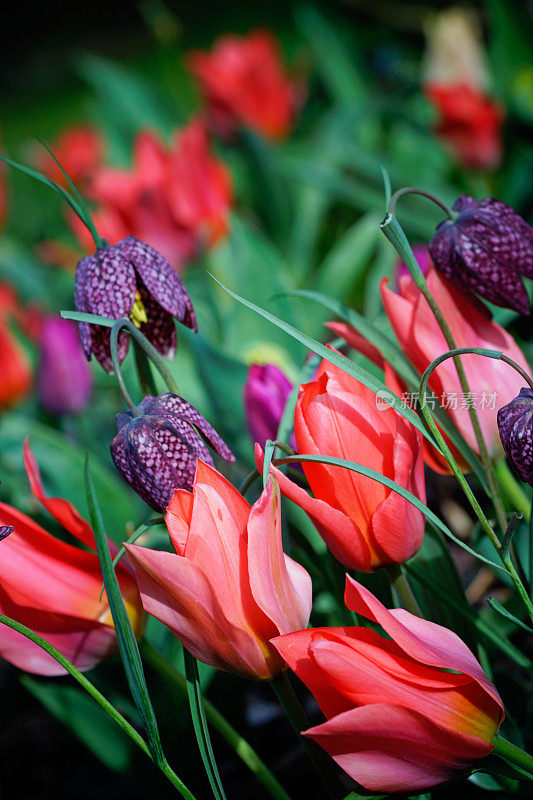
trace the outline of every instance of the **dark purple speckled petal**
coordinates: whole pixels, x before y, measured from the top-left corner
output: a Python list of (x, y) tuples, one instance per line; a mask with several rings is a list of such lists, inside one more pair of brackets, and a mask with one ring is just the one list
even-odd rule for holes
[(160, 306), (148, 292), (145, 286), (140, 284), (138, 288), (147, 315), (148, 321), (140, 325), (140, 330), (153, 345), (159, 353), (170, 359), (174, 357), (177, 347), (177, 338), (175, 324), (173, 316)]
[(184, 399), (172, 393), (166, 393), (154, 399), (146, 409), (145, 413), (152, 415), (160, 415), (170, 418), (177, 417), (195, 426), (202, 435), (209, 445), (227, 461), (233, 462), (235, 458), (231, 451), (213, 427), (207, 421), (194, 406)]
[(533, 486), (533, 390), (529, 388), (523, 388), (517, 397), (498, 411), (498, 424), (501, 441), (509, 461), (514, 470), (521, 480)]
[(186, 325), (187, 301), (190, 305), (190, 298), (181, 280), (171, 265), (155, 248), (133, 236), (128, 236), (116, 245), (132, 264), (146, 287), (161, 307)]
[(99, 248), (94, 256), (83, 260), (79, 263), (76, 273), (76, 284), (81, 283), (85, 297), (86, 311), (107, 317), (116, 319), (129, 316), (132, 310), (135, 298), (136, 286), (136, 277), (134, 268), (121, 253), (114, 247)]
[[(113, 374), (113, 369), (110, 346), (110, 329), (99, 325), (91, 325), (92, 349), (92, 353), (103, 368), (108, 374)], [(129, 345), (129, 336), (124, 330), (119, 333), (117, 351), (119, 359), (119, 363), (122, 363), (128, 351)]]
[(14, 528), (13, 526), (7, 525), (2, 525), (4, 526), (0, 526), (0, 541), (4, 540), (8, 536), (13, 532)]

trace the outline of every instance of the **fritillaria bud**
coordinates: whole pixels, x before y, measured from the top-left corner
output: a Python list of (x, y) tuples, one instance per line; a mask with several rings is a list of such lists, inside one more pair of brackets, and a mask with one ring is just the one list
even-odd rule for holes
[(292, 388), (292, 384), (281, 370), (275, 364), (251, 364), (244, 387), (244, 405), (248, 429), (253, 442), (257, 442), (264, 448), (266, 441), (275, 439), (287, 400)]
[(438, 270), (463, 293), (471, 290), (492, 303), (528, 315), (530, 311), (528, 295), (522, 280), (522, 276), (533, 279), (533, 229), (511, 208), (500, 201), (492, 198), (476, 201), (468, 195), (461, 195), (452, 207), (458, 214), (454, 220), (448, 219), (440, 224), (429, 245), (429, 252)]
[(84, 358), (76, 325), (72, 321), (56, 317), (47, 317), (43, 320), (40, 332), (40, 362), (38, 376), (38, 387), (41, 404), (50, 414), (62, 414), (79, 412), (86, 406), (91, 392), (92, 378), (90, 368)]
[(115, 465), (124, 478), (141, 497), (155, 510), (163, 512), (171, 499), (175, 488), (190, 490), (193, 484), (198, 456), (207, 464), (214, 465), (204, 440), (227, 461), (235, 461), (234, 456), (222, 439), (202, 415), (186, 400), (172, 393), (167, 393), (156, 397), (148, 394), (134, 411), (130, 410), (119, 413), (116, 418), (118, 431), (110, 447), (111, 455)]
[[(77, 310), (116, 319), (128, 317), (162, 355), (171, 359), (174, 355), (177, 343), (174, 318), (193, 330), (198, 330), (191, 300), (181, 280), (167, 260), (154, 248), (133, 236), (129, 236), (111, 247), (101, 247), (92, 255), (81, 259), (77, 266), (75, 280), (75, 305)], [(111, 373), (113, 369), (110, 348), (110, 328), (80, 322), (80, 332), (83, 348), (88, 361), (93, 353), (105, 370)], [(129, 337), (123, 332), (118, 339), (118, 355), (121, 363), (128, 350)]]
[(533, 388), (521, 388), (519, 395), (509, 403), (500, 409), (497, 416), (499, 431), (503, 447), (510, 463), (517, 475), (525, 482), (533, 487)]

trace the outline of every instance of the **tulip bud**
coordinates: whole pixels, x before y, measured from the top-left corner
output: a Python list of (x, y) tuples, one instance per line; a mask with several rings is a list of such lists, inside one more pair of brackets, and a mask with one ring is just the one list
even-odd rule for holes
[(38, 387), (41, 404), (51, 414), (62, 414), (78, 412), (86, 406), (91, 392), (92, 380), (91, 372), (84, 357), (76, 325), (70, 321), (56, 317), (48, 317), (43, 320), (40, 334), (41, 356), (38, 378)]
[(124, 478), (149, 506), (160, 512), (164, 511), (176, 488), (190, 489), (193, 483), (198, 457), (212, 466), (213, 460), (205, 444), (204, 439), (226, 460), (231, 462), (236, 459), (222, 439), (207, 421), (189, 402), (170, 392), (155, 398), (148, 394), (134, 411), (129, 410), (119, 413), (116, 417), (118, 432), (110, 446), (111, 455), (115, 465)]
[(530, 314), (529, 299), (521, 277), (533, 278), (533, 229), (511, 208), (500, 201), (489, 197), (479, 202), (467, 195), (461, 195), (452, 207), (458, 214), (454, 220), (448, 219), (440, 224), (429, 245), (429, 252), (438, 270), (463, 293), (472, 290), (494, 304), (511, 309), (526, 315)]
[(275, 440), (278, 428), (292, 385), (283, 372), (273, 364), (251, 364), (244, 388), (244, 405), (248, 429), (252, 440), (260, 444), (263, 449), (267, 439)]
[(511, 465), (521, 480), (533, 486), (533, 388), (521, 388), (519, 395), (498, 411), (497, 417), (500, 436), (504, 449)]
[[(128, 316), (159, 352), (169, 358), (173, 357), (177, 344), (174, 318), (196, 331), (197, 325), (191, 300), (182, 282), (170, 264), (157, 250), (133, 236), (128, 236), (113, 247), (101, 247), (92, 255), (81, 259), (77, 266), (75, 280), (75, 305), (77, 310), (116, 319)], [(110, 329), (81, 322), (79, 326), (83, 349), (89, 361), (92, 353), (107, 372), (113, 372), (110, 348)], [(123, 333), (118, 339), (118, 355), (121, 363), (128, 351), (129, 337)]]

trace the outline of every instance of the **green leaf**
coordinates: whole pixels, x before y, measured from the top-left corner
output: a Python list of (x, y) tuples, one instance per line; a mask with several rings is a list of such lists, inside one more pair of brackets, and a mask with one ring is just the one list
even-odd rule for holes
[(160, 767), (166, 762), (161, 743), (154, 711), (149, 696), (138, 646), (114, 570), (101, 514), (89, 469), (89, 457), (87, 453), (85, 467), (85, 475), (87, 503), (108, 600), (116, 632), (119, 649), (131, 693), (146, 730), (152, 754)]
[(212, 276), (225, 292), (242, 304), (257, 313), (300, 342), (307, 348), (329, 361), (362, 383), (376, 393), (380, 392), (380, 397), (391, 405), (420, 431), (434, 446), (438, 448), (423, 425), (420, 419), (410, 408), (405, 406), (399, 398), (391, 392), (385, 384), (362, 367), (352, 362), (347, 358), (325, 346), (274, 315), (238, 295), (226, 287)]
[(20, 679), (21, 684), (57, 719), (61, 722), (104, 764), (109, 768), (116, 771), (124, 771), (130, 766), (132, 754), (132, 742), (115, 723), (110, 716), (85, 693), (75, 686), (62, 682), (41, 680), (24, 673)]
[(348, 460), (322, 455), (315, 455), (299, 454), (294, 456), (288, 456), (276, 460), (275, 464), (302, 462), (319, 463), (342, 467), (371, 478), (384, 485), (402, 496), (423, 513), (428, 520), (432, 524), (460, 547), (479, 560), (500, 571), (506, 572), (505, 568), (479, 554), (455, 536), (445, 524), (416, 496), (389, 478), (368, 467)]
[(530, 626), (523, 622), (510, 612), (500, 603), (496, 599), (492, 598), (487, 598), (488, 604), (498, 613), (515, 624), (529, 633), (533, 634), (533, 630)]

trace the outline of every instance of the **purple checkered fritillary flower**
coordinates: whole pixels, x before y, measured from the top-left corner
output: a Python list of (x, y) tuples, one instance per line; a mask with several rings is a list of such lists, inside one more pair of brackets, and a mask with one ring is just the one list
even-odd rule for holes
[[(193, 330), (198, 330), (191, 300), (181, 280), (172, 267), (160, 253), (148, 244), (131, 235), (113, 246), (98, 248), (93, 255), (81, 259), (77, 266), (75, 280), (75, 305), (77, 310), (116, 319), (128, 316), (160, 353), (170, 359), (174, 356), (177, 344), (174, 318)], [(92, 353), (107, 372), (113, 372), (110, 348), (110, 329), (81, 322), (80, 333), (83, 349), (89, 361)], [(121, 332), (118, 343), (119, 362), (123, 360), (128, 350), (129, 338), (125, 332)]]
[(198, 457), (211, 466), (213, 461), (205, 441), (227, 461), (235, 461), (234, 456), (223, 440), (202, 415), (186, 400), (172, 393), (167, 393), (156, 397), (148, 394), (134, 411), (129, 410), (119, 413), (116, 418), (118, 431), (110, 447), (111, 455), (115, 465), (124, 478), (141, 497), (155, 510), (164, 512), (176, 488), (192, 489)]
[(467, 195), (461, 195), (452, 207), (458, 214), (454, 220), (449, 219), (441, 222), (429, 245), (430, 254), (438, 270), (460, 290), (464, 292), (473, 291), (494, 304), (512, 309), (527, 316), (530, 312), (529, 298), (521, 277), (533, 279), (533, 229), (511, 208), (499, 200), (488, 198), (478, 201)]
[(519, 395), (498, 411), (497, 419), (501, 441), (509, 461), (514, 470), (521, 480), (533, 486), (533, 388), (521, 388)]

